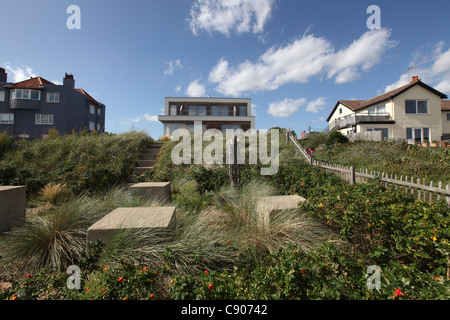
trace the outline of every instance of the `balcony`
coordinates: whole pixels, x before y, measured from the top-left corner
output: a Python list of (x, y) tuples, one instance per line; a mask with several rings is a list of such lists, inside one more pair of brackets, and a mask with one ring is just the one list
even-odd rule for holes
[(329, 124), (328, 131), (344, 129), (346, 128), (350, 128), (359, 124), (374, 124), (378, 123), (389, 124), (393, 124), (396, 122), (392, 118), (390, 114), (386, 113), (379, 113), (377, 114), (354, 114), (343, 118), (339, 118), (335, 120)]

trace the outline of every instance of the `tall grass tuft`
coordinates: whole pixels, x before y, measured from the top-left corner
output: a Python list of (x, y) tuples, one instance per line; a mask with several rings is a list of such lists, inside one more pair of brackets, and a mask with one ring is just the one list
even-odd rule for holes
[(251, 182), (243, 186), (241, 190), (227, 189), (221, 191), (216, 199), (219, 198), (223, 208), (227, 215), (223, 217), (222, 225), (236, 240), (239, 246), (239, 250), (253, 249), (259, 256), (263, 256), (267, 253), (272, 253), (285, 248), (290, 244), (294, 244), (306, 251), (319, 246), (325, 241), (330, 241), (337, 242), (339, 237), (333, 233), (320, 222), (306, 215), (298, 209), (281, 210), (271, 215), (269, 220), (265, 223), (262, 213), (266, 208), (256, 205), (261, 198), (268, 196), (276, 195), (277, 193), (273, 186), (261, 180), (252, 180)]
[(89, 227), (105, 215), (118, 207), (127, 206), (141, 206), (146, 204), (144, 200), (137, 198), (125, 187), (116, 187), (100, 193), (90, 195), (86, 194), (80, 196), (30, 218), (20, 226), (3, 236), (0, 246), (0, 250), (2, 257), (0, 261), (0, 271), (2, 267), (11, 272), (20, 275), (35, 272), (42, 267), (49, 266), (64, 269), (78, 261), (80, 254), (86, 247), (86, 234)]

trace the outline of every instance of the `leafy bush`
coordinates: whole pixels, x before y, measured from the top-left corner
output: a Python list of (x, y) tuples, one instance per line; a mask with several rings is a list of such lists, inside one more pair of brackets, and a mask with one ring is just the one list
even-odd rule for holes
[(209, 168), (208, 169), (203, 166), (194, 166), (190, 173), (197, 183), (200, 193), (211, 192), (217, 191), (224, 184), (229, 181), (228, 171), (225, 167)]
[(335, 144), (339, 144), (346, 143), (349, 141), (347, 137), (343, 135), (340, 131), (332, 131), (328, 136), (325, 144), (328, 146), (334, 145)]
[(20, 140), (15, 142), (13, 148), (4, 154), (3, 158), (0, 162), (0, 185), (26, 185), (28, 195), (37, 192), (49, 183), (64, 183), (72, 193), (101, 190), (108, 186), (123, 183), (132, 171), (136, 161), (147, 145), (151, 143), (151, 139), (147, 137), (145, 133), (130, 132), (119, 135), (99, 134), (85, 135), (67, 135), (50, 139), (30, 141)]

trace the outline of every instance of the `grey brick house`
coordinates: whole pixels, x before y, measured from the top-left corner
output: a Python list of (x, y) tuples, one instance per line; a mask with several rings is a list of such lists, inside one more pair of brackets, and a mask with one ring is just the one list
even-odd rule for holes
[(60, 135), (81, 131), (85, 129), (89, 132), (96, 131), (103, 133), (105, 129), (105, 105), (99, 102), (82, 89), (76, 89), (73, 75), (66, 73), (62, 85), (57, 85), (41, 77), (36, 77), (16, 83), (8, 83), (5, 69), (0, 68), (0, 133), (5, 132), (9, 135), (18, 138), (41, 139), (46, 137), (50, 129), (57, 129)]

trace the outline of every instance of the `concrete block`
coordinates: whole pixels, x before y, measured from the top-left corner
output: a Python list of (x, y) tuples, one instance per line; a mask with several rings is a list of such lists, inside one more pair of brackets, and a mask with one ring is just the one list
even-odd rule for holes
[(130, 186), (130, 190), (136, 194), (143, 197), (146, 200), (151, 199), (160, 200), (163, 202), (170, 201), (171, 195), (171, 182), (143, 182), (141, 183), (137, 183)]
[(277, 212), (287, 210), (296, 210), (298, 207), (298, 203), (305, 201), (305, 198), (301, 197), (297, 195), (289, 195), (285, 196), (272, 196), (264, 197), (258, 200), (257, 204), (257, 211), (260, 216), (260, 222), (267, 226), (270, 222), (271, 216)]
[(89, 228), (87, 232), (87, 241), (90, 242), (99, 239), (105, 244), (107, 244), (116, 232), (123, 230), (150, 230), (163, 239), (170, 235), (175, 226), (175, 207), (140, 207), (136, 208), (119, 208), (113, 211), (98, 221)]
[(0, 186), (0, 232), (4, 232), (8, 231), (15, 226), (20, 223), (25, 221), (26, 217), (26, 190), (25, 186)]

